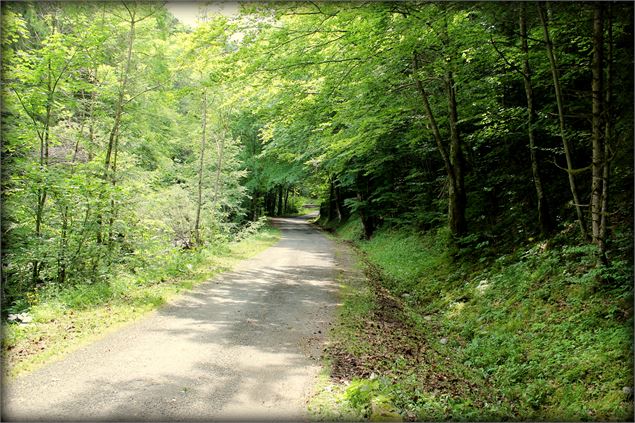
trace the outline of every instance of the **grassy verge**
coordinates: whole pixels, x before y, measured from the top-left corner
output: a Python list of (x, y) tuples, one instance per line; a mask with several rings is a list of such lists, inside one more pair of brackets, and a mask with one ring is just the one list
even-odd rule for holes
[(33, 322), (26, 324), (9, 324), (4, 326), (2, 349), (5, 375), (12, 377), (33, 370), (126, 323), (133, 321), (148, 312), (155, 309), (179, 293), (220, 273), (231, 269), (239, 262), (257, 254), (275, 243), (279, 238), (279, 230), (271, 227), (266, 227), (236, 243), (211, 246), (195, 252), (188, 252), (166, 258), (162, 273), (155, 273), (151, 279), (145, 274), (122, 274), (108, 283), (75, 286), (41, 293), (39, 301), (28, 310)]
[(342, 368), (340, 360), (342, 348), (355, 345), (357, 333), (356, 326), (357, 322), (362, 321), (372, 307), (372, 291), (366, 282), (361, 262), (347, 245), (329, 235), (335, 242), (335, 249), (334, 253), (338, 269), (337, 280), (339, 287), (338, 293), (341, 306), (335, 319), (334, 324), (328, 334), (327, 352), (323, 357), (323, 369), (314, 388), (314, 393), (308, 405), (313, 420), (332, 421), (359, 421), (364, 419), (364, 411), (350, 403), (346, 395), (349, 379), (346, 374), (341, 373)]
[[(535, 242), (509, 255), (500, 255), (487, 266), (472, 257), (451, 258), (445, 232), (418, 234), (404, 230), (381, 230), (369, 241), (359, 241), (360, 225), (354, 219), (337, 229), (338, 237), (354, 241), (364, 262), (371, 289), (358, 289), (346, 297), (337, 323), (331, 334), (333, 344), (328, 353), (331, 377), (344, 383), (338, 402), (356, 409), (361, 417), (373, 420), (398, 419), (389, 412), (395, 408), (405, 420), (601, 420), (626, 420), (632, 417), (633, 356), (632, 343), (632, 286), (632, 266), (616, 260), (610, 268), (597, 268), (589, 248)], [(612, 280), (609, 284), (597, 281)]]

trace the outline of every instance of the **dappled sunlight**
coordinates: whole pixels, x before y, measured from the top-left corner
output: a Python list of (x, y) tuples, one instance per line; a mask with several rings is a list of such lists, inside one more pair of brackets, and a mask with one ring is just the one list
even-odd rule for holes
[[(331, 243), (303, 219), (274, 219), (283, 235), (279, 243), (238, 266), (235, 271), (220, 276), (175, 299), (145, 319), (82, 350), (77, 354), (34, 373), (33, 377), (46, 381), (65, 377), (73, 382), (68, 390), (48, 393), (55, 385), (45, 381), (37, 388), (28, 388), (28, 377), (11, 386), (10, 402), (5, 402), (5, 412), (14, 417), (27, 416), (36, 420), (62, 419), (66, 417), (152, 420), (233, 419), (265, 416), (279, 420), (304, 418), (304, 400), (320, 367), (318, 362), (330, 318), (337, 304), (334, 262)], [(56, 408), (43, 410), (32, 397), (33, 389), (55, 402)], [(79, 368), (92, 368), (92, 374), (87, 374)], [(68, 365), (76, 370), (68, 374)]]

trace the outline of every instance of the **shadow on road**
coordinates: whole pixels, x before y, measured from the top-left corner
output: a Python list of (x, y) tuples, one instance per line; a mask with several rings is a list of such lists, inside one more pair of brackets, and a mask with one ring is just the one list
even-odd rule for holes
[[(277, 218), (272, 221), (282, 232), (280, 243), (240, 265), (235, 271), (203, 284), (147, 318), (84, 349), (81, 354), (74, 355), (31, 375), (31, 393), (20, 392), (30, 384), (15, 387), (16, 402), (4, 408), (8, 419), (49, 420), (53, 419), (98, 420), (145, 420), (284, 419), (295, 420), (304, 418), (305, 398), (311, 387), (318, 370), (323, 338), (336, 303), (335, 271), (331, 243), (308, 224), (306, 218)], [(83, 374), (69, 374), (68, 360), (79, 360)], [(50, 380), (68, 378), (66, 392), (58, 392)]]

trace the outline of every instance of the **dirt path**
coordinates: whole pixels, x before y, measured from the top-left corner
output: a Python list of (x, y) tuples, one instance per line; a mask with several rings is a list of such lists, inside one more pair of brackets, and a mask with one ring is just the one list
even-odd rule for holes
[(336, 288), (331, 242), (300, 218), (290, 219), (274, 219), (283, 232), (279, 243), (255, 257), (244, 262), (233, 272), (222, 275), (135, 323), (69, 355), (64, 359), (14, 381), (3, 389), (2, 420), (176, 420), (279, 419), (305, 420), (306, 399), (319, 369), (319, 356), (328, 321), (336, 304)]

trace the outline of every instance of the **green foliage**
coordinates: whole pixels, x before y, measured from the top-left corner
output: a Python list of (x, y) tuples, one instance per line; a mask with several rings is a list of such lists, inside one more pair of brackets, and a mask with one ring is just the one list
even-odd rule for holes
[[(402, 318), (412, 326), (412, 336), (423, 336), (418, 342), (426, 352), (424, 357), (395, 358), (386, 363), (371, 360), (366, 363), (380, 378), (371, 380), (365, 379), (353, 383), (345, 395), (359, 410), (367, 410), (372, 395), (387, 395), (405, 416), (412, 414), (423, 420), (489, 420), (527, 418), (538, 420), (621, 420), (632, 414), (632, 404), (622, 388), (632, 386), (632, 287), (609, 282), (633, 278), (632, 268), (620, 262), (597, 268), (595, 250), (592, 246), (570, 244), (549, 248), (545, 242), (535, 242), (511, 255), (498, 255), (485, 270), (479, 263), (452, 262), (444, 245), (448, 245), (447, 232), (415, 234), (405, 230), (386, 229), (379, 231), (371, 241), (356, 241), (369, 262), (381, 269), (381, 284), (403, 300), (406, 312)], [(356, 337), (338, 337), (358, 360), (376, 354), (360, 326)], [(347, 300), (343, 306), (342, 319), (353, 318), (363, 321), (372, 318), (376, 305), (361, 309)], [(442, 375), (453, 374), (462, 375), (453, 384), (436, 387), (418, 381), (431, 371)], [(458, 396), (455, 391), (460, 384), (473, 387)], [(395, 340), (385, 333), (383, 342), (404, 342)], [(390, 376), (390, 383), (379, 384), (382, 376)], [(441, 338), (447, 339), (447, 345), (439, 344)], [(340, 231), (345, 234), (350, 230), (343, 226)]]
[[(431, 350), (430, 357), (451, 375), (466, 375), (485, 387), (482, 392), (438, 393), (419, 381), (430, 369), (407, 370), (408, 359), (386, 359), (381, 365), (398, 376), (395, 385), (358, 381), (347, 395), (358, 410), (367, 413), (373, 399), (385, 395), (410, 413), (429, 419), (584, 419), (621, 418), (627, 409), (619, 385), (632, 386), (621, 365), (632, 352), (626, 348), (632, 296), (633, 203), (632, 4), (614, 3), (605, 10), (607, 88), (606, 139), (611, 157), (605, 257), (598, 257), (598, 246), (579, 242), (564, 161), (560, 121), (537, 8), (527, 7), (528, 48), (525, 55), (518, 32), (520, 7), (486, 3), (280, 3), (243, 5), (240, 17), (215, 16), (192, 30), (178, 24), (161, 4), (3, 3), (2, 170), (3, 312), (29, 311), (44, 318), (62, 309), (87, 309), (141, 293), (132, 302), (147, 308), (163, 301), (154, 290), (191, 273), (215, 251), (227, 253), (232, 241), (255, 237), (267, 216), (303, 213), (304, 198), (320, 196), (323, 224), (359, 246), (380, 271), (384, 285), (413, 312), (405, 312), (423, 333), (448, 338), (447, 346)], [(564, 130), (572, 145), (574, 168), (592, 163), (590, 127), (593, 4), (549, 4), (548, 22), (565, 99)], [(447, 227), (456, 174), (465, 173), (466, 204), (456, 206), (467, 218), (467, 233), (452, 237)], [(540, 233), (532, 165), (539, 167), (554, 232)], [(366, 319), (380, 303), (371, 292), (361, 292), (345, 304), (351, 319)], [(535, 160), (529, 155), (527, 101), (522, 66), (525, 57), (530, 68), (534, 108)], [(355, 331), (364, 328), (356, 321), (344, 327), (360, 353), (371, 348)], [(590, 201), (590, 171), (576, 174), (582, 204)], [(430, 329), (421, 314), (434, 317), (437, 325)], [(451, 354), (456, 359), (449, 365), (440, 358)]]
[[(217, 245), (255, 233), (255, 226), (242, 230), (247, 214), (244, 204), (248, 191), (240, 184), (246, 174), (241, 161), (242, 147), (239, 139), (231, 136), (227, 123), (231, 111), (222, 103), (227, 86), (214, 82), (215, 75), (224, 73), (224, 62), (211, 60), (212, 54), (224, 54), (223, 30), (229, 25), (223, 18), (211, 21), (194, 34), (181, 32), (161, 5), (112, 6), (92, 4), (62, 5), (28, 3), (3, 5), (3, 21), (9, 30), (3, 32), (3, 99), (3, 223), (3, 291), (4, 313), (27, 310), (39, 294), (75, 297), (75, 307), (106, 296), (114, 273), (141, 272), (147, 281), (162, 280), (181, 273), (200, 256), (200, 252), (182, 251), (193, 247), (197, 231), (202, 244)], [(197, 175), (200, 132), (201, 86), (210, 92), (207, 150), (203, 161), (201, 202), (197, 200)], [(196, 228), (197, 208), (201, 210), (201, 220)], [(206, 54), (199, 54), (204, 43)]]
[[(389, 288), (398, 295), (406, 293), (410, 295), (411, 301), (418, 302), (427, 302), (434, 293), (433, 289), (427, 288), (423, 283), (419, 286), (413, 286), (411, 281), (421, 280), (424, 276), (428, 280), (435, 280), (448, 274), (453, 266), (451, 259), (448, 255), (448, 230), (444, 228), (438, 230), (437, 234), (433, 234), (423, 237), (409, 231), (385, 229), (380, 231), (367, 243), (363, 243), (361, 247), (371, 261), (380, 264), (382, 270), (387, 277), (386, 283)], [(426, 295), (419, 299), (418, 295)]]

